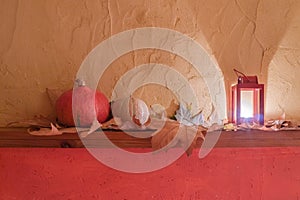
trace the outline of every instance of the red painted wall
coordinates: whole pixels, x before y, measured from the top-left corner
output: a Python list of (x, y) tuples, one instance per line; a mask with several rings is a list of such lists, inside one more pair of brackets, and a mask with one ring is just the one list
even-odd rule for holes
[(239, 199), (245, 200), (252, 199), (282, 199), (287, 200), (300, 199), (300, 147), (291, 148), (216, 148), (206, 157), (200, 160), (196, 149), (191, 157), (183, 156), (173, 164), (159, 171), (143, 174), (130, 174), (117, 171), (109, 168), (100, 163), (84, 149), (26, 148), (0, 148), (0, 199), (202, 199), (206, 200), (217, 199), (226, 199), (230, 200)]

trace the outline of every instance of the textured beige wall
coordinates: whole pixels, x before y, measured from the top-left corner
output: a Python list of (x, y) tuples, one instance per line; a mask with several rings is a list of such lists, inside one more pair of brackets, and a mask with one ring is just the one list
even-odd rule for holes
[[(11, 121), (32, 118), (35, 114), (52, 115), (52, 109), (45, 92), (45, 88), (59, 88), (63, 90), (71, 88), (76, 73), (87, 54), (102, 41), (119, 32), (133, 28), (153, 26), (174, 29), (190, 36), (202, 45), (218, 63), (224, 75), (227, 91), (231, 84), (236, 82), (236, 76), (231, 69), (236, 68), (250, 75), (257, 74), (261, 83), (266, 83), (266, 118), (275, 117), (285, 111), (288, 118), (300, 119), (300, 105), (297, 101), (300, 96), (300, 82), (298, 76), (300, 69), (299, 51), (300, 19), (299, 1), (295, 0), (212, 0), (208, 1), (200, 0), (189, 0), (183, 1), (167, 0), (163, 1), (153, 0), (124, 0), (120, 1), (96, 0), (0, 0), (0, 89), (1, 93), (0, 104), (0, 127)], [(117, 79), (128, 70), (140, 64), (151, 62), (163, 63), (180, 71), (190, 82), (195, 88), (199, 88), (200, 106), (208, 114), (210, 110), (210, 98), (203, 78), (196, 73), (191, 65), (181, 58), (162, 51), (144, 50), (127, 54), (116, 60), (110, 67), (100, 81), (99, 87), (107, 96), (111, 96), (111, 90)], [(149, 104), (160, 103), (167, 107), (171, 104), (172, 100), (176, 101), (175, 97), (165, 87), (152, 85), (138, 90), (135, 95), (144, 99)]]

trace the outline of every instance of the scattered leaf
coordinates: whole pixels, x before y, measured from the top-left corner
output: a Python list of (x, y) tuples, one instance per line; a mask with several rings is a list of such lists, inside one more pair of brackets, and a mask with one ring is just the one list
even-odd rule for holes
[[(32, 135), (39, 136), (48, 136), (61, 135), (65, 133), (74, 133), (74, 134), (78, 132), (76, 128), (74, 127), (64, 128), (58, 129), (55, 125), (51, 124), (51, 128), (42, 128), (32, 127), (27, 129), (28, 133)], [(89, 129), (83, 129), (80, 131), (85, 132), (89, 131), (87, 130)]]
[(181, 103), (179, 108), (176, 112), (176, 116), (175, 114), (176, 120), (185, 125), (190, 126), (196, 125), (200, 125), (204, 123), (204, 118), (202, 112), (203, 111), (201, 111), (194, 115), (192, 115), (191, 110), (191, 103), (190, 105), (186, 105), (182, 103)]
[(102, 123), (101, 126), (102, 129), (114, 129), (119, 130), (120, 128), (118, 127), (122, 126), (122, 122), (120, 118), (116, 117), (114, 117), (107, 121)]
[[(153, 135), (151, 141), (153, 150), (157, 150), (161, 149), (166, 146), (169, 145), (168, 149), (169, 148), (170, 148), (177, 145), (178, 141), (173, 140), (177, 133), (180, 125), (181, 124), (175, 121), (171, 121), (167, 120), (165, 124), (161, 131), (160, 131)], [(169, 144), (172, 140), (173, 144)]]
[[(192, 154), (193, 150), (193, 149), (197, 147), (197, 141), (200, 137), (204, 142), (206, 131), (208, 130), (205, 127), (201, 126), (194, 126), (190, 127), (187, 127), (186, 136), (186, 141), (184, 141), (183, 145), (190, 143), (190, 141), (192, 141), (189, 147), (186, 147), (185, 145), (186, 151), (186, 153), (189, 157)], [(194, 134), (189, 134), (195, 131), (197, 131), (195, 136), (192, 135)], [(193, 129), (195, 130), (190, 130)]]
[(32, 135), (60, 135), (60, 133), (59, 133), (57, 128), (52, 124), (51, 123), (51, 128), (30, 128), (27, 130), (29, 134), (30, 133)]
[[(167, 150), (175, 146), (180, 146), (186, 149), (186, 153), (188, 156), (192, 154), (193, 149), (197, 146), (197, 142), (198, 138), (204, 139), (207, 128), (200, 126), (188, 126), (181, 124), (180, 123), (176, 121), (169, 120), (167, 121), (166, 121), (165, 125), (162, 130), (153, 135), (151, 141), (153, 150), (158, 150), (163, 149)], [(176, 138), (174, 137), (177, 136)]]
[(90, 134), (98, 130), (101, 126), (101, 124), (97, 121), (99, 120), (95, 119), (94, 120), (91, 126), (88, 131), (84, 131), (80, 132), (80, 136), (84, 138), (85, 137), (86, 137)]
[(19, 121), (11, 122), (8, 125), (7, 123), (7, 127), (21, 127), (19, 126), (26, 127), (33, 126), (42, 127), (46, 127), (50, 128), (51, 126), (51, 124), (55, 124), (56, 123), (47, 118), (41, 115), (37, 115), (36, 117), (35, 115), (33, 119)]

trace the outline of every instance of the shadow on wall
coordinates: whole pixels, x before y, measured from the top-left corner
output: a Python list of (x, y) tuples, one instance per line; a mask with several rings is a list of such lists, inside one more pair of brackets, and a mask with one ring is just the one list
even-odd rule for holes
[[(292, 73), (294, 77), (297, 71), (296, 67), (299, 63), (296, 58), (299, 53), (299, 44), (296, 38), (300, 31), (294, 25), (293, 18), (299, 7), (294, 0), (265, 0), (225, 0), (221, 1), (217, 0), (155, 1), (139, 0), (109, 1), (105, 0), (95, 1), (81, 1), (76, 4), (69, 1), (38, 1), (33, 4), (23, 1), (3, 1), (0, 14), (0, 40), (4, 43), (0, 48), (0, 89), (5, 95), (0, 100), (0, 127), (8, 122), (32, 117), (37, 114), (49, 115), (52, 111), (45, 92), (46, 87), (69, 89), (76, 73), (82, 61), (91, 49), (110, 36), (129, 29), (145, 27), (160, 27), (176, 30), (193, 38), (200, 42), (215, 58), (224, 75), (227, 92), (231, 84), (236, 82), (236, 76), (231, 69), (235, 68), (250, 75), (255, 74), (259, 75), (259, 81), (269, 85), (266, 105), (269, 112), (275, 105), (279, 113), (281, 107), (290, 115), (300, 118), (297, 114), (297, 109), (293, 109), (293, 105), (298, 97), (291, 94), (297, 93), (298, 81), (295, 77), (289, 78)], [(186, 77), (191, 79), (193, 84), (201, 89), (203, 80), (190, 72), (191, 66), (185, 60), (181, 61), (172, 55), (165, 57), (155, 52), (149, 52), (143, 57), (144, 52), (139, 52), (135, 55), (142, 55), (141, 60), (159, 61), (170, 66), (177, 66)], [(127, 62), (119, 69), (118, 74), (125, 73), (131, 66)], [(134, 56), (129, 56), (134, 66), (140, 61)], [(207, 98), (207, 93), (202, 88), (201, 95)], [(270, 99), (279, 99), (270, 103)], [(114, 82), (107, 78), (109, 83)], [(278, 79), (283, 80), (278, 84)], [(270, 68), (268, 78), (269, 64)]]
[(300, 72), (300, 67), (299, 69), (300, 61), (300, 44), (299, 40), (300, 26), (300, 15), (298, 14), (300, 10), (300, 2), (292, 10), (290, 16), (291, 20), (289, 24), (286, 28), (286, 31), (278, 45), (277, 50), (270, 63), (268, 70), (267, 92), (266, 96), (267, 100), (266, 112), (270, 118), (275, 118), (285, 113), (285, 117), (289, 120), (294, 120), (299, 121), (300, 106), (298, 100), (300, 97), (300, 80), (298, 76)]
[[(289, 58), (284, 58), (284, 55), (295, 59), (299, 52), (295, 55), (295, 49), (299, 49), (300, 44), (295, 47), (292, 41), (296, 41), (295, 36), (300, 34), (300, 30), (293, 27), (295, 16), (299, 10), (299, 6), (297, 2), (289, 0), (280, 0), (275, 3), (271, 0), (263, 1), (244, 1), (239, 0), (235, 1), (211, 1), (205, 4), (201, 1), (193, 2), (193, 9), (198, 10), (197, 21), (202, 32), (208, 43), (211, 50), (224, 74), (227, 99), (229, 99), (230, 86), (238, 80), (233, 70), (234, 67), (248, 75), (258, 75), (260, 83), (271, 84), (265, 86), (268, 93), (266, 101), (267, 108), (266, 113), (268, 118), (270, 112), (275, 105), (277, 111), (288, 105), (285, 100), (293, 95), (286, 97), (287, 92), (291, 95), (293, 86), (300, 84), (293, 81), (287, 81), (289, 76), (276, 78), (285, 67), (287, 63), (292, 68), (296, 65), (290, 63)], [(281, 63), (269, 68), (271, 61)], [(282, 96), (278, 103), (273, 102), (277, 96)], [(280, 86), (275, 84), (281, 78)], [(296, 73), (290, 68), (289, 74)], [(229, 107), (229, 101), (227, 101), (227, 107)], [(270, 77), (268, 82), (268, 74)], [(280, 92), (274, 95), (278, 91), (282, 91)], [(282, 43), (285, 46), (281, 47)], [(286, 110), (293, 110), (291, 108)], [(288, 38), (295, 37), (292, 39)]]

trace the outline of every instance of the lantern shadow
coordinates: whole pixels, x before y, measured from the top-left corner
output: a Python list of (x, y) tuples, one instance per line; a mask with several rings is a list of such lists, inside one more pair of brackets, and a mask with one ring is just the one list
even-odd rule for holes
[[(199, 1), (190, 9), (197, 9), (199, 14), (197, 16), (197, 24), (206, 43), (207, 48), (215, 58), (224, 75), (227, 99), (230, 99), (230, 88), (232, 84), (237, 83), (237, 78), (233, 70), (235, 68), (243, 72), (247, 75), (257, 75), (260, 83), (268, 83), (268, 71), (270, 63), (273, 59), (281, 43), (287, 32), (293, 25), (293, 19), (299, 10), (299, 3), (295, 2), (289, 4), (285, 1), (280, 1), (275, 4), (271, 1), (256, 1), (248, 2), (244, 1), (237, 1), (219, 2), (220, 4), (216, 6), (214, 2), (211, 1), (204, 4)], [(227, 101), (227, 108), (230, 108), (230, 101)]]

